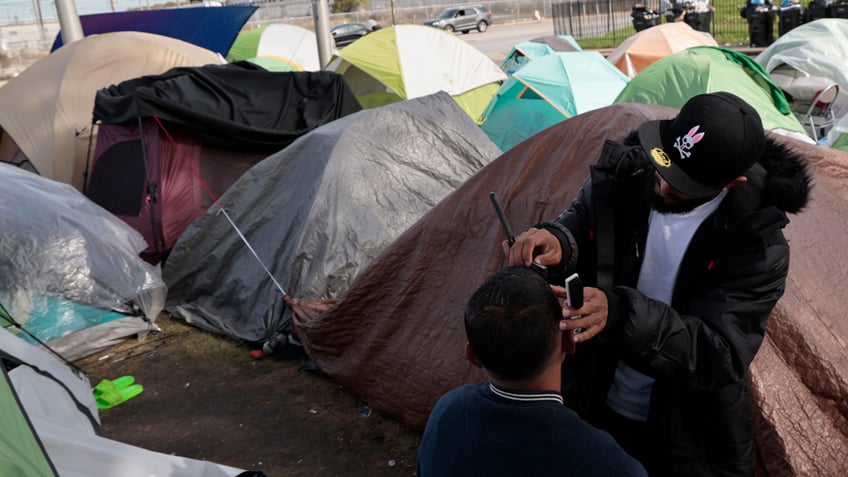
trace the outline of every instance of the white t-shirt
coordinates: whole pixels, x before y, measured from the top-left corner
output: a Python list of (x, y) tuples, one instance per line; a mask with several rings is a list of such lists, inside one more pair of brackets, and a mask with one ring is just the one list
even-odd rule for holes
[[(654, 210), (650, 213), (644, 260), (641, 267), (637, 286), (638, 290), (648, 297), (670, 305), (679, 267), (685, 252), (693, 236), (704, 220), (717, 209), (728, 191), (724, 190), (713, 199), (688, 212), (680, 214), (662, 214)], [(622, 416), (641, 421), (647, 420), (649, 408), (651, 390), (654, 379), (635, 370), (627, 365), (623, 361), (619, 361), (614, 380), (607, 397), (607, 405)]]

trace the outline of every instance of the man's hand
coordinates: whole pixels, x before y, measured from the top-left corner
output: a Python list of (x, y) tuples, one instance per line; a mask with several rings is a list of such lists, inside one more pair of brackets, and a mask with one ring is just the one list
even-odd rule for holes
[(510, 248), (508, 241), (504, 241), (502, 246), (510, 266), (530, 266), (532, 262), (551, 267), (558, 265), (562, 258), (562, 252), (559, 241), (553, 234), (544, 229), (531, 228), (517, 236), (514, 243)]
[(560, 322), (560, 327), (562, 331), (582, 329), (579, 333), (572, 333), (574, 343), (584, 342), (592, 338), (602, 331), (606, 325), (608, 314), (608, 303), (605, 293), (598, 288), (590, 287), (584, 287), (584, 305), (578, 309), (569, 308), (565, 300), (566, 294), (565, 287), (551, 285), (551, 287), (557, 297), (562, 299), (562, 312), (563, 318)]

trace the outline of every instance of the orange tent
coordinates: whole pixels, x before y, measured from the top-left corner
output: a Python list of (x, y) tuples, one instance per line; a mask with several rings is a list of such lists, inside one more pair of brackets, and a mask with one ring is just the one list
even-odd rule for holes
[(618, 69), (631, 78), (635, 77), (640, 71), (655, 61), (673, 53), (684, 50), (690, 47), (703, 45), (718, 46), (717, 42), (709, 33), (696, 30), (684, 22), (672, 22), (650, 27), (633, 35), (628, 38), (607, 56), (608, 61), (612, 62)]

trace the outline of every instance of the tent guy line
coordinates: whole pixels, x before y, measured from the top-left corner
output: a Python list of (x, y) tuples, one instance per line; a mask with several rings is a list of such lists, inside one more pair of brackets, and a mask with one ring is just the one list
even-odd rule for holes
[(259, 263), (265, 272), (271, 279), (274, 284), (284, 297), (288, 295), (255, 251), (252, 246), (218, 200), (218, 198), (212, 191), (196, 169), (187, 158), (179, 144), (165, 127), (158, 116), (154, 116), (153, 118), (159, 127), (168, 138), (175, 146), (181, 160), (192, 172), (200, 182), (207, 193), (219, 209), (216, 215), (223, 214), (226, 219)]

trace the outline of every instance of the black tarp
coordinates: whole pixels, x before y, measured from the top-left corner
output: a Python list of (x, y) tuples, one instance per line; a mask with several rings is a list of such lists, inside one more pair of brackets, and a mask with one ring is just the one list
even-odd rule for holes
[(155, 117), (186, 129), (205, 143), (221, 147), (252, 151), (277, 152), (310, 130), (340, 117), (362, 109), (342, 77), (334, 72), (269, 72), (246, 61), (229, 64), (174, 68), (160, 75), (141, 76), (100, 90), (95, 97), (94, 119), (109, 124), (135, 123), (139, 117)]

